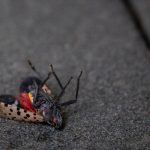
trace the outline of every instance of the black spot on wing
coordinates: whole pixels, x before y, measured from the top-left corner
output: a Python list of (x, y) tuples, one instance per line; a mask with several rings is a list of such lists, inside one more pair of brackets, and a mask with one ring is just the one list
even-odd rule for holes
[(26, 114), (26, 117), (29, 118), (31, 116), (28, 114)]
[(6, 104), (3, 106), (8, 107), (8, 104), (4, 103)]
[(25, 119), (27, 119), (26, 115), (24, 118)]
[(18, 110), (17, 115), (20, 115), (22, 113), (19, 111)]

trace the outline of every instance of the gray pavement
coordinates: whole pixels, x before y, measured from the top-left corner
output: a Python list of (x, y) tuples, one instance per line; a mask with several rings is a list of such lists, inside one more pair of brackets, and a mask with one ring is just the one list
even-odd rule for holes
[[(84, 72), (82, 80), (79, 99), (78, 103), (66, 109), (67, 113), (67, 118), (66, 125), (63, 131), (55, 131), (47, 125), (12, 121), (5, 119), (0, 119), (0, 149), (34, 149), (43, 150), (52, 149), (57, 150), (61, 149), (68, 150), (72, 149), (81, 150), (137, 150), (149, 149), (150, 141), (150, 119), (149, 115), (150, 111), (150, 54), (140, 36), (121, 1), (117, 0), (59, 0), (58, 1), (52, 0), (12, 0), (0, 1), (0, 77), (0, 93), (19, 95), (18, 90), (19, 84), (26, 76), (35, 74), (30, 69), (25, 62), (26, 58), (30, 58), (40, 71), (43, 76), (47, 74), (48, 70), (48, 64), (52, 63), (55, 67), (63, 83), (72, 75), (76, 77), (82, 68)], [(68, 100), (73, 97), (74, 87), (75, 81), (66, 92), (66, 95), (62, 101)], [(53, 78), (48, 83), (55, 93), (59, 93), (59, 88)]]

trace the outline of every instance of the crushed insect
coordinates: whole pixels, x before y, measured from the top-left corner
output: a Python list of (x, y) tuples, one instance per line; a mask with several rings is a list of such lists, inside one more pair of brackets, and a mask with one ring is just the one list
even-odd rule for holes
[[(38, 72), (31, 62), (32, 61), (28, 60), (28, 63), (33, 71), (35, 72), (38, 77), (28, 77), (24, 80), (23, 81), (20, 86), (20, 93), (19, 98), (17, 98), (11, 95), (0, 95), (0, 117), (8, 118), (9, 119), (21, 121), (36, 122), (45, 122), (49, 124), (51, 126), (58, 129), (62, 127), (63, 123), (62, 108), (63, 107), (70, 105), (77, 102), (79, 89), (81, 74), (82, 76), (82, 70), (80, 73), (77, 79), (77, 81), (75, 99), (71, 100), (61, 103), (59, 101), (62, 97), (66, 89), (74, 77), (70, 77), (70, 78), (64, 86), (63, 86), (52, 65), (50, 65), (51, 70), (43, 81), (40, 72)], [(61, 90), (57, 97), (52, 96), (52, 92), (48, 87), (46, 83), (49, 79), (52, 74), (55, 78)]]

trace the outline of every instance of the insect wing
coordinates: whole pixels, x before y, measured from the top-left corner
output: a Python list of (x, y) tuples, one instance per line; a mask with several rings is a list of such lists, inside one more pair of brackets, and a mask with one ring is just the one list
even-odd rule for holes
[(14, 120), (22, 121), (33, 122), (44, 122), (44, 120), (42, 116), (37, 113), (32, 113), (34, 112), (27, 111), (14, 105), (11, 105), (4, 103), (1, 102), (0, 105), (0, 117), (6, 118)]

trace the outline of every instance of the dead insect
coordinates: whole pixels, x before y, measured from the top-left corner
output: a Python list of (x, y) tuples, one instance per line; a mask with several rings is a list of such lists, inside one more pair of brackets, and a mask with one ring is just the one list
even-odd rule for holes
[[(82, 76), (82, 70), (81, 72), (77, 79), (77, 81), (75, 99), (62, 103), (59, 103), (59, 101), (63, 95), (65, 91), (65, 90), (68, 86), (73, 78), (71, 76), (70, 78), (64, 86), (63, 86), (54, 70), (52, 65), (50, 65), (51, 69), (47, 76), (42, 82), (41, 78), (40, 74), (32, 64), (30, 60), (28, 62), (31, 68), (39, 77), (29, 77), (27, 78), (21, 83), (20, 88), (20, 97), (18, 101), (15, 97), (14, 97), (10, 95), (1, 95), (0, 98), (1, 103), (0, 108), (2, 112), (0, 112), (1, 116), (4, 116), (11, 119), (19, 120), (23, 120), (35, 122), (37, 121), (40, 122), (46, 122), (52, 126), (53, 127), (57, 128), (61, 128), (63, 123), (62, 113), (62, 109), (61, 108), (77, 102), (79, 89), (81, 74)], [(59, 87), (60, 86), (61, 90), (60, 94), (56, 97), (53, 96), (51, 91), (46, 84), (46, 83), (52, 74), (53, 75), (58, 83)]]

